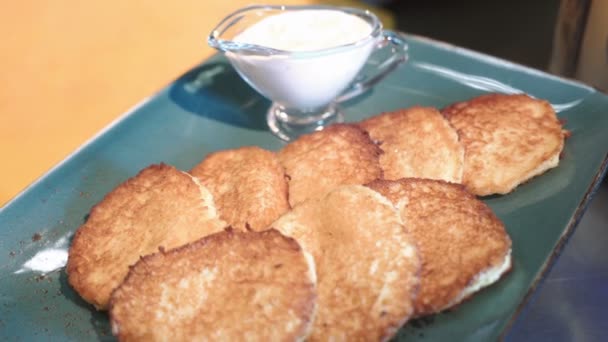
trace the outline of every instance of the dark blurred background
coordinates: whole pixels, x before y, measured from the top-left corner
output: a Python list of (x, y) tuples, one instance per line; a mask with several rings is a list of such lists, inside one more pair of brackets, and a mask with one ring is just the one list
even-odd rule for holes
[(533, 0), (489, 1), (475, 0), (453, 1), (447, 0), (397, 1), (385, 1), (384, 7), (394, 15), (397, 30), (425, 36), (486, 53), (540, 69), (547, 69), (550, 59), (554, 33), (560, 0)]
[(356, 4), (375, 7), (381, 14), (382, 20), (389, 23), (390, 27), (401, 31), (424, 36), (474, 50), (563, 76), (581, 80), (605, 92), (608, 91), (608, 0), (522, 0), (500, 1), (464, 0), (460, 1), (438, 0), (415, 1), (411, 0), (366, 0), (362, 1), (344, 0), (330, 0), (326, 2), (345, 5)]

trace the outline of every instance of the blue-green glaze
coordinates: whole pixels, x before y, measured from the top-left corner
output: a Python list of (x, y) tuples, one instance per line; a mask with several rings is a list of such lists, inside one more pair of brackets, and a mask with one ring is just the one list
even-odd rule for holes
[[(43, 277), (33, 272), (14, 273), (39, 250), (51, 248), (65, 249), (68, 243), (60, 242), (82, 224), (90, 208), (115, 186), (148, 165), (162, 161), (187, 170), (212, 151), (247, 145), (255, 145), (276, 150), (283, 144), (266, 130), (264, 114), (269, 103), (245, 84), (221, 56), (216, 56), (192, 70), (124, 116), (24, 191), (0, 211), (0, 340), (79, 340), (112, 339), (106, 316), (82, 301), (67, 283), (63, 268)], [(574, 225), (586, 203), (586, 195), (598, 180), (608, 151), (608, 97), (589, 87), (496, 59), (410, 35), (410, 61), (369, 93), (344, 104), (347, 121), (356, 121), (376, 113), (414, 105), (427, 105), (439, 107), (490, 91), (523, 91), (537, 97), (547, 99), (561, 110), (558, 115), (567, 120), (566, 126), (573, 134), (568, 141), (559, 167), (517, 188), (512, 194), (484, 199), (504, 222), (513, 240), (514, 267), (512, 272), (501, 281), (451, 312), (438, 315), (431, 322), (418, 322), (403, 329), (399, 336), (411, 340), (483, 341), (496, 339), (506, 327), (526, 295), (544, 270), (558, 244)]]

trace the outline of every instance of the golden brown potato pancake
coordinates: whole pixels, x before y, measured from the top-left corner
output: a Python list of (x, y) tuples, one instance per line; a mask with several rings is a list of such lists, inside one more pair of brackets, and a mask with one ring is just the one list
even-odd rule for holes
[(511, 241), (502, 223), (494, 214), (489, 207), (465, 190), (463, 186), (437, 180), (408, 178), (396, 181), (379, 180), (367, 185), (387, 197), (398, 209), (407, 228), (417, 245), (422, 263), (420, 289), (415, 302), (415, 313), (417, 317), (442, 311), (459, 303), (480, 289), (498, 280), (511, 267)]
[(477, 97), (467, 101), (454, 104), (444, 109), (443, 113), (457, 130), (461, 141), (465, 148), (463, 183), (473, 193), (482, 196), (493, 194), (505, 194), (510, 192), (520, 184), (558, 165), (560, 154), (564, 146), (564, 138), (566, 134), (552, 107), (547, 101), (535, 99), (525, 95), (490, 94)]
[(331, 340), (348, 341), (355, 340), (368, 341), (389, 340), (409, 318), (413, 311), (413, 301), (418, 285), (419, 259), (413, 240), (403, 227), (399, 214), (390, 202), (378, 193), (360, 185), (338, 187), (321, 198), (308, 200), (295, 207), (271, 225), (286, 235), (294, 238), (313, 255), (317, 269), (318, 310), (309, 341), (326, 341)]
[(156, 252), (161, 246), (167, 249), (177, 247), (224, 228), (226, 224), (218, 218), (210, 192), (193, 177), (168, 165), (161, 164), (147, 167), (134, 177), (129, 179), (107, 194), (103, 200), (93, 207), (87, 220), (76, 232), (70, 248), (67, 269), (69, 283), (85, 300), (99, 309), (106, 309), (112, 290), (118, 286), (127, 274), (130, 266), (142, 256)]
[(280, 161), (284, 167), (289, 178), (289, 202), (293, 206), (310, 198), (319, 198), (340, 185), (363, 184), (381, 177), (382, 171), (378, 160), (381, 150), (373, 143), (368, 134), (355, 125), (339, 124), (328, 127), (321, 131), (302, 136), (284, 147), (278, 154)]
[(295, 341), (304, 339), (309, 333), (313, 318), (316, 298), (314, 262), (311, 257), (306, 255), (296, 241), (282, 235), (276, 229), (262, 232), (244, 232), (228, 229), (170, 251), (164, 251), (144, 257), (132, 267), (124, 282), (113, 292), (110, 309), (112, 331), (122, 341)]
[(370, 134), (371, 139), (378, 143), (384, 153), (379, 157), (385, 179), (394, 180), (406, 177), (412, 177), (438, 179), (456, 183), (460, 183), (462, 179), (463, 168), (464, 150), (458, 139), (456, 131), (444, 117), (435, 108), (427, 107), (412, 107), (391, 112), (383, 113), (362, 121), (359, 125)]
[(287, 182), (284, 170), (274, 153), (258, 147), (251, 146), (216, 152), (209, 155), (191, 170), (192, 175), (197, 177), (213, 194), (214, 201), (222, 219), (235, 228), (242, 229), (263, 230), (270, 224), (289, 209)]

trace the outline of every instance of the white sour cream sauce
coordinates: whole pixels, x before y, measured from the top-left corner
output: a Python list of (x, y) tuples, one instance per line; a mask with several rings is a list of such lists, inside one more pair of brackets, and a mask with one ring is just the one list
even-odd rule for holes
[(294, 53), (267, 56), (263, 55), (248, 55), (231, 52), (226, 54), (240, 73), (251, 85), (268, 98), (288, 108), (315, 109), (325, 106), (335, 98), (349, 85), (366, 62), (376, 43), (376, 39), (370, 39), (352, 48), (332, 53), (323, 53), (308, 55), (298, 55), (298, 52), (313, 52), (358, 42), (370, 35), (372, 31), (371, 25), (359, 17), (335, 10), (300, 10), (280, 14), (265, 18), (251, 26), (232, 39), (236, 42), (246, 43)]

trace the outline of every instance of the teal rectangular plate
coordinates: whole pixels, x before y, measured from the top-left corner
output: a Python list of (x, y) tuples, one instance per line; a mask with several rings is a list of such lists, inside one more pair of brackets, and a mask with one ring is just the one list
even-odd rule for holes
[[(80, 299), (67, 283), (64, 269), (59, 269), (44, 275), (24, 270), (23, 265), (39, 252), (65, 253), (74, 230), (83, 223), (91, 207), (118, 184), (152, 163), (165, 162), (187, 170), (212, 151), (250, 145), (276, 150), (283, 144), (267, 131), (264, 114), (270, 104), (245, 84), (222, 56), (215, 56), (192, 70), (120, 118), (29, 187), (0, 210), (0, 340), (112, 340), (106, 315), (96, 311)], [(560, 166), (520, 186), (512, 194), (484, 199), (504, 222), (513, 241), (513, 271), (499, 283), (483, 291), (456, 309), (409, 325), (400, 331), (398, 337), (413, 341), (420, 340), (488, 341), (501, 337), (575, 227), (606, 168), (608, 147), (608, 97), (588, 86), (467, 50), (415, 36), (408, 36), (410, 60), (370, 92), (344, 105), (347, 121), (356, 121), (377, 113), (415, 105), (440, 107), (488, 92), (525, 92), (551, 102), (572, 133), (566, 144)]]

